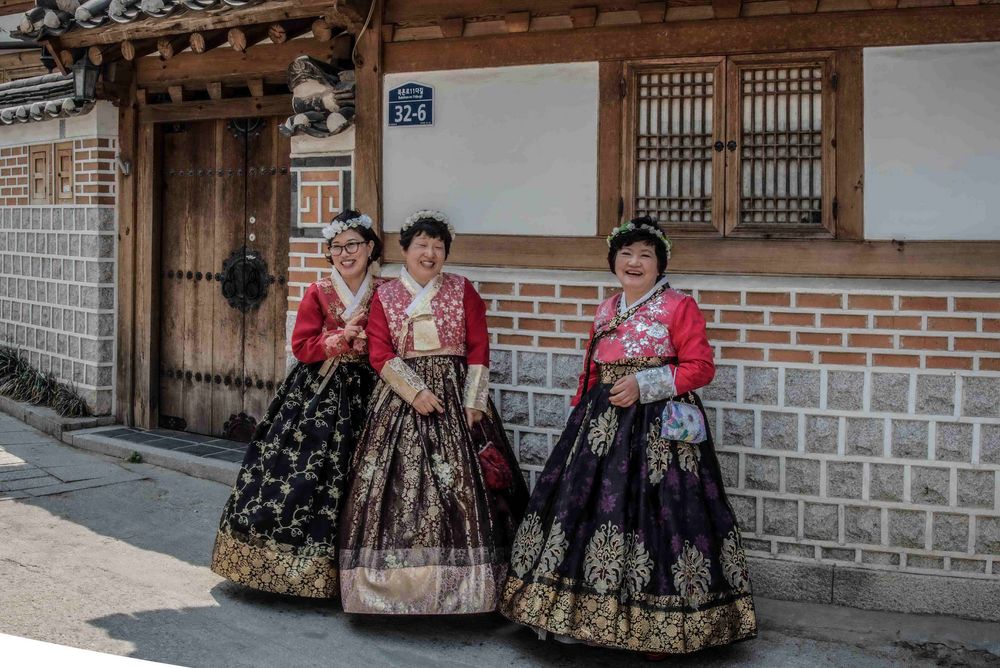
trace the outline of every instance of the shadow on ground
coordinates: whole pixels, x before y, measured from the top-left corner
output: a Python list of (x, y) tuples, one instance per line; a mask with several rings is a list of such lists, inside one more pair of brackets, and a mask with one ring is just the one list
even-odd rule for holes
[[(218, 606), (157, 610), (128, 615), (112, 615), (88, 621), (114, 638), (134, 644), (133, 657), (188, 666), (303, 666), (356, 667), (405, 666), (409, 668), (430, 668), (506, 666), (633, 666), (643, 661), (636, 653), (540, 640), (530, 631), (497, 615), (418, 617), (347, 616), (335, 602), (320, 602), (257, 592), (229, 583), (221, 583), (210, 591)], [(668, 661), (671, 666), (725, 666), (745, 664), (752, 656), (752, 644), (713, 649)]]

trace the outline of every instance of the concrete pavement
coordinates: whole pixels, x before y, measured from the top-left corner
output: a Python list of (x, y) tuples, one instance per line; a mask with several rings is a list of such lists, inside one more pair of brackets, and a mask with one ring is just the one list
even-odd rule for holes
[[(454, 666), (511, 666), (642, 665), (635, 654), (536, 640), (531, 633), (496, 616), (429, 618), (360, 617), (344, 615), (336, 604), (256, 593), (219, 579), (207, 567), (219, 513), (229, 491), (227, 486), (142, 464), (131, 464), (70, 448), (7, 417), (0, 416), (0, 601), (0, 632), (122, 655), (188, 666), (403, 666), (444, 668)], [(783, 666), (1000, 665), (1000, 625), (938, 617), (871, 612), (811, 604), (758, 600), (761, 637), (747, 643), (671, 660), (674, 666)], [(3, 481), (44, 479), (47, 485), (28, 484), (4, 491)], [(74, 489), (71, 469), (90, 484)]]

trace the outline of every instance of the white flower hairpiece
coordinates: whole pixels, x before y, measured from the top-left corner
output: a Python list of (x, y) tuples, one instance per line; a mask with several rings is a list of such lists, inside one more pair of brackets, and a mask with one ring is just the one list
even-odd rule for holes
[(650, 233), (662, 242), (665, 247), (668, 260), (671, 256), (672, 242), (663, 232), (658, 226), (641, 223), (637, 226), (634, 222), (628, 221), (612, 229), (611, 233), (607, 238), (607, 244), (610, 247), (614, 238), (619, 235), (630, 231), (639, 230)]
[(330, 240), (348, 229), (362, 227), (362, 228), (371, 229), (373, 224), (372, 219), (364, 214), (349, 219), (345, 221), (334, 221), (322, 228), (322, 234), (325, 239)]
[(406, 230), (418, 221), (427, 219), (434, 220), (444, 224), (453, 238), (457, 235), (455, 228), (451, 224), (447, 216), (443, 213), (437, 210), (419, 210), (407, 217), (401, 227), (401, 232)]

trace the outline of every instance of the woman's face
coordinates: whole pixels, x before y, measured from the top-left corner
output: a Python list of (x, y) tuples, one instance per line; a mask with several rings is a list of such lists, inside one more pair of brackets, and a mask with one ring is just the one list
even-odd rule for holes
[(353, 229), (348, 229), (335, 236), (330, 243), (329, 250), (331, 262), (343, 279), (349, 280), (362, 278), (367, 270), (369, 258), (373, 249), (373, 244), (369, 241), (365, 241), (361, 233)]
[(445, 244), (443, 240), (431, 237), (422, 232), (413, 238), (408, 248), (403, 251), (406, 267), (409, 274), (423, 285), (430, 281), (442, 271), (446, 256)]
[(656, 282), (659, 272), (655, 247), (647, 241), (637, 241), (631, 244), (624, 246), (618, 251), (615, 261), (615, 274), (619, 280), (624, 290), (641, 294), (651, 289)]

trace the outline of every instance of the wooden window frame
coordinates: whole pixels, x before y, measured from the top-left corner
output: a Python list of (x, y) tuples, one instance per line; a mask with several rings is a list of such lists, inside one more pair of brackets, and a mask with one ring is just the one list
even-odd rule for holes
[[(53, 172), (52, 168), (53, 158), (52, 144), (30, 145), (28, 153), (28, 196), (29, 204), (38, 205), (51, 204), (53, 200)], [(35, 196), (35, 181), (39, 178), (44, 180), (44, 193), (40, 196)], [(36, 171), (36, 160), (38, 156), (43, 156), (45, 160), (44, 166)]]
[[(54, 144), (52, 153), (53, 157), (52, 168), (52, 199), (54, 204), (73, 204), (75, 199), (75, 166), (74, 141), (67, 141)], [(61, 170), (61, 159), (68, 150), (70, 163), (68, 175)], [(61, 187), (63, 178), (68, 178), (69, 191), (65, 192)]]
[[(742, 238), (837, 238), (837, 158), (836, 123), (839, 85), (835, 51), (812, 51), (670, 59), (647, 59), (623, 62), (622, 82), (624, 87), (621, 186), (623, 218), (628, 219), (636, 215), (637, 142), (636, 135), (639, 123), (639, 76), (651, 72), (713, 71), (713, 124), (714, 141), (735, 147), (715, 152), (712, 164), (712, 229), (702, 224), (666, 224), (664, 230), (675, 237)], [(739, 224), (742, 184), (743, 103), (740, 74), (746, 69), (768, 65), (817, 66), (823, 68), (822, 81), (821, 228), (811, 225), (790, 226)]]

